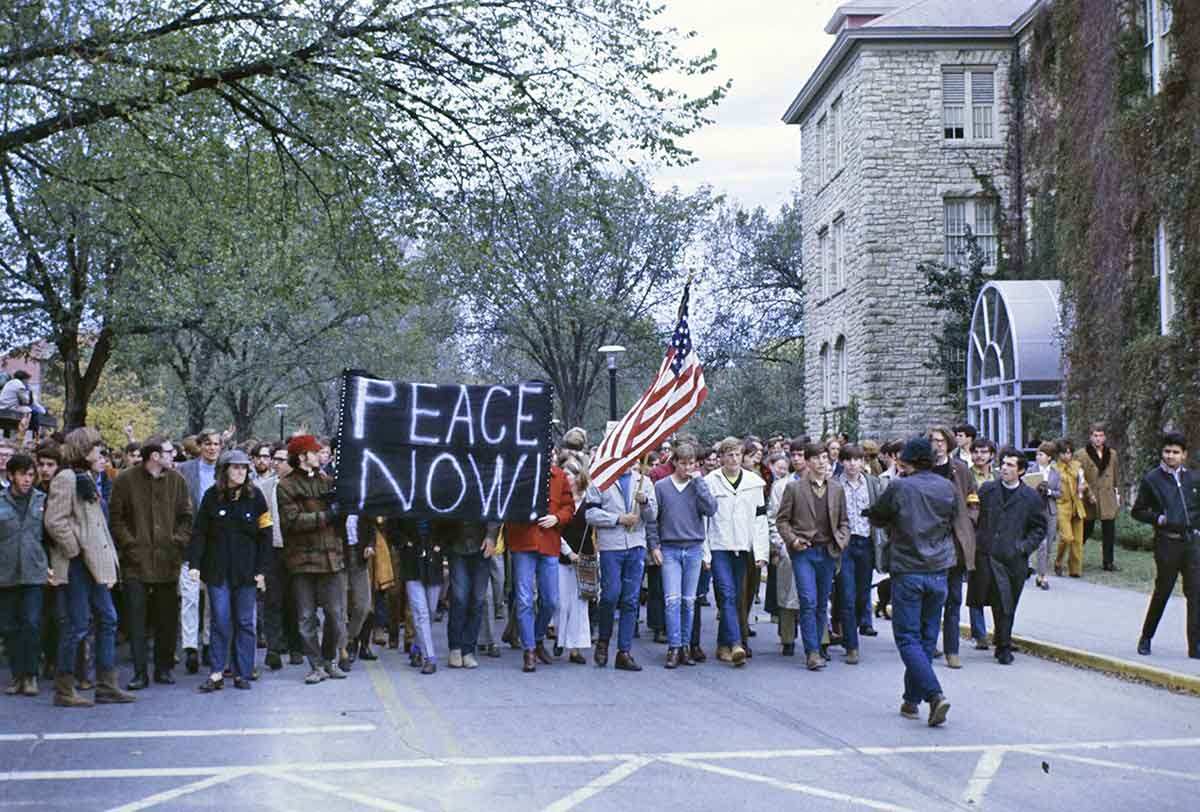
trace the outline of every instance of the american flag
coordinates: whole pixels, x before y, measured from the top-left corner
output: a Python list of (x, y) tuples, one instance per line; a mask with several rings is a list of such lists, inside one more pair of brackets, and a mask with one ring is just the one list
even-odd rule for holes
[(708, 393), (702, 367), (693, 348), (688, 322), (689, 283), (685, 287), (679, 310), (678, 320), (665, 357), (656, 376), (648, 389), (601, 443), (589, 469), (589, 476), (593, 484), (601, 491), (609, 487), (644, 455), (678, 430), (702, 404)]

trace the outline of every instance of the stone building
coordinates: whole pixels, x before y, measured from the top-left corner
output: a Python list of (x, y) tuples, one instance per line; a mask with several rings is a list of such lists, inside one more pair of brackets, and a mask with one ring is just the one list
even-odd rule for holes
[[(836, 39), (783, 116), (786, 123), (800, 127), (803, 219), (805, 226), (807, 428), (811, 432), (837, 428), (853, 398), (857, 404), (860, 431), (867, 436), (896, 437), (933, 423), (960, 420), (964, 416), (950, 413), (944, 398), (950, 376), (928, 369), (940, 317), (924, 303), (919, 262), (962, 263), (966, 231), (970, 228), (993, 264), (997, 253), (998, 207), (1007, 194), (1006, 143), (1010, 127), (1010, 65), (1020, 37), (1037, 10), (1038, 0), (920, 0), (901, 4), (851, 3), (840, 6), (824, 29)], [(959, 380), (965, 379), (965, 349)]]

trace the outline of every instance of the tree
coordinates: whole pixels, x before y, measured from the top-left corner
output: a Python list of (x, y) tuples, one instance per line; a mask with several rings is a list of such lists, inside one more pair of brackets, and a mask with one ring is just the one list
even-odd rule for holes
[(935, 346), (924, 366), (945, 376), (946, 384), (945, 403), (957, 414), (966, 414), (966, 355), (974, 306), (989, 276), (984, 271), (987, 258), (969, 227), (966, 231), (962, 265), (948, 265), (936, 262), (920, 262), (916, 268), (925, 278), (922, 291), (935, 311), (943, 314), (941, 332), (933, 335)]
[(426, 263), (460, 305), (463, 339), (502, 346), (535, 365), (555, 388), (566, 425), (580, 424), (605, 366), (598, 349), (605, 344), (656, 345), (659, 362), (664, 344), (656, 341), (655, 316), (672, 319), (685, 269), (686, 251), (700, 231), (713, 203), (707, 189), (688, 196), (674, 190), (657, 194), (641, 174), (597, 175), (565, 171), (541, 174), (506, 197), (464, 199), (455, 221), (429, 234)]

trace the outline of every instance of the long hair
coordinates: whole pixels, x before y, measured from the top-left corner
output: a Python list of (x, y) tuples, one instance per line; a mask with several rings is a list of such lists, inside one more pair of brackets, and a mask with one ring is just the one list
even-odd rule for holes
[(232, 484), (229, 474), (232, 464), (227, 464), (219, 467), (216, 483), (218, 490), (218, 501), (225, 502), (233, 502), (240, 499), (247, 487), (253, 487), (249, 479), (249, 470), (247, 470), (247, 476), (241, 485), (236, 486)]
[(98, 429), (90, 427), (80, 427), (69, 432), (66, 436), (62, 449), (63, 464), (77, 471), (85, 471), (89, 466), (86, 457), (94, 447), (103, 443), (102, 437)]

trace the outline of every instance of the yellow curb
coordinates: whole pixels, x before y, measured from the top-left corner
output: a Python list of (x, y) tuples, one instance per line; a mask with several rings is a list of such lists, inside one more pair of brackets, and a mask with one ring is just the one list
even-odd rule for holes
[[(1060, 644), (1048, 642), (1014, 634), (1012, 638), (1021, 651), (1032, 655), (1055, 660), (1101, 672), (1138, 680), (1176, 691), (1185, 692), (1200, 696), (1200, 676), (1189, 675), (1131, 661), (1087, 651)], [(964, 639), (970, 639), (970, 624), (962, 624), (961, 633)]]

